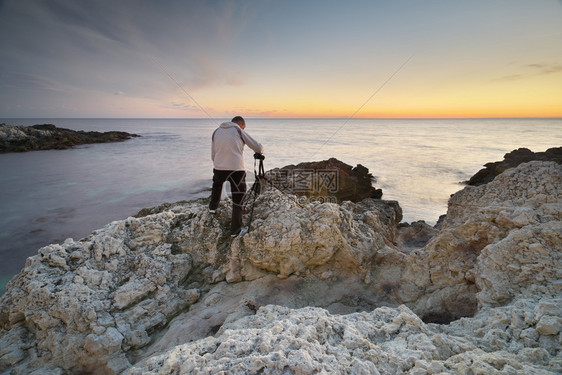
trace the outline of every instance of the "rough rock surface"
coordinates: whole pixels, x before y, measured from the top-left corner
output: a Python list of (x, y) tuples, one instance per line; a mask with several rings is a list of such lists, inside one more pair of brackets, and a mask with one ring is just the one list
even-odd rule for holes
[(554, 148), (550, 148), (544, 152), (533, 152), (526, 148), (520, 148), (504, 155), (504, 161), (491, 162), (484, 165), (486, 167), (479, 171), (467, 181), (467, 184), (475, 186), (485, 184), (491, 181), (498, 175), (506, 170), (517, 166), (523, 163), (536, 160), (541, 161), (554, 161), (562, 165), (562, 147), (558, 147)]
[(300, 374), (326, 373), (383, 374), (553, 374), (562, 372), (561, 334), (562, 264), (562, 166), (551, 162), (529, 162), (509, 170), (484, 186), (468, 186), (451, 198), (447, 216), (436, 236), (421, 223), (398, 227), (401, 216), (399, 205), (369, 198), (360, 202), (300, 204), (297, 198), (270, 188), (258, 198), (250, 233), (233, 239), (227, 234), (230, 202), (223, 202), (216, 217), (209, 214), (203, 201), (179, 203), (144, 212), (144, 216), (114, 222), (85, 239), (42, 248), (37, 256), (28, 259), (25, 269), (8, 284), (7, 292), (0, 300), (0, 369), (23, 375), (39, 369), (45, 373), (125, 373), (192, 374), (241, 373)]
[(333, 158), (326, 160), (314, 162), (306, 162), (274, 169), (267, 172), (267, 176), (274, 186), (283, 192), (309, 198), (308, 200), (300, 200), (304, 202), (312, 200), (323, 202), (341, 203), (345, 201), (358, 202), (366, 198), (380, 199), (383, 195), (382, 190), (371, 186), (375, 179), (366, 167), (359, 164), (355, 167)]
[(40, 150), (58, 149), (58, 150), (71, 148), (77, 145), (96, 143), (114, 142), (127, 140), (138, 135), (117, 131), (112, 131), (103, 133), (91, 131), (90, 132), (78, 131), (62, 128), (58, 128), (54, 125), (48, 124), (29, 126), (16, 126), (4, 124), (0, 124), (0, 153), (17, 152)]

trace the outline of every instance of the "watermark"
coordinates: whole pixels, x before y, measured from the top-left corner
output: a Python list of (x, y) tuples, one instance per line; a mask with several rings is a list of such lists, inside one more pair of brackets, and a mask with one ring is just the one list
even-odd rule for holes
[(335, 169), (275, 169), (267, 172), (265, 178), (257, 182), (254, 173), (248, 170), (242, 175), (238, 171), (223, 175), (215, 172), (213, 178), (217, 180), (220, 184), (220, 191), (215, 198), (225, 196), (238, 200), (240, 195), (235, 193), (243, 192), (242, 202), (234, 203), (236, 205), (243, 205), (252, 204), (265, 186), (270, 186), (275, 188), (284, 194), (295, 195), (296, 203), (302, 207), (310, 203), (338, 203), (338, 199), (335, 194), (339, 191), (339, 170)]
[(303, 206), (309, 203), (333, 203), (337, 204), (338, 202), (337, 197), (333, 196), (298, 196), (297, 199), (297, 204)]
[(333, 195), (339, 191), (339, 170), (335, 169), (276, 169), (268, 172), (269, 184), (284, 193), (294, 194), (298, 196), (297, 200), (299, 204), (304, 204), (316, 202), (321, 203), (329, 202), (330, 203), (338, 203), (337, 197)]

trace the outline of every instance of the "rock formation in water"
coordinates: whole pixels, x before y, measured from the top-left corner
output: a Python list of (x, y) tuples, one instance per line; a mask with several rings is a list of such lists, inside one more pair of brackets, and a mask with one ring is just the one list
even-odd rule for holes
[(401, 210), (396, 203), (367, 198), (359, 202), (301, 204), (296, 197), (269, 188), (258, 198), (250, 233), (233, 239), (228, 235), (230, 201), (223, 202), (216, 216), (209, 214), (204, 200), (165, 205), (124, 220), (113, 222), (84, 239), (43, 247), (8, 284), (6, 293), (0, 300), (0, 369), (21, 375), (41, 368), (42, 373), (211, 374), (220, 373), (269, 374), (360, 373), (369, 374), (553, 374), (561, 372), (562, 284), (562, 253), (561, 166), (552, 162), (530, 162), (508, 170), (484, 186), (468, 186), (450, 198), (448, 212), (438, 233), (421, 223), (400, 226)]
[(78, 145), (86, 144), (124, 141), (139, 135), (117, 131), (103, 132), (103, 133), (92, 131), (87, 132), (83, 131), (78, 131), (62, 128), (58, 128), (54, 125), (50, 124), (27, 126), (16, 126), (4, 124), (0, 124), (0, 153), (16, 152), (20, 152), (55, 149), (59, 150), (71, 148)]
[(533, 152), (526, 148), (520, 148), (504, 155), (504, 161), (491, 162), (484, 165), (486, 167), (479, 171), (467, 181), (467, 184), (476, 186), (485, 184), (491, 181), (498, 175), (510, 168), (518, 166), (519, 164), (535, 160), (544, 161), (553, 161), (562, 164), (562, 147), (558, 147), (554, 148), (550, 148), (544, 152)]
[(375, 179), (366, 167), (359, 164), (353, 167), (334, 158), (315, 162), (306, 162), (274, 169), (267, 172), (266, 176), (273, 186), (283, 192), (307, 198), (300, 201), (313, 201), (339, 203), (346, 201), (358, 202), (366, 198), (373, 198), (378, 199), (382, 198), (382, 190), (371, 186)]

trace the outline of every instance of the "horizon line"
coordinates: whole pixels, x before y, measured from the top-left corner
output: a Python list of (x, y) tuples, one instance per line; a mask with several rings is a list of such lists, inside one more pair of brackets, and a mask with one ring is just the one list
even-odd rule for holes
[[(244, 116), (245, 119), (260, 120), (346, 120), (466, 120), (489, 119), (562, 119), (562, 116), (488, 116), (466, 117), (355, 117), (351, 118), (345, 117), (254, 117)], [(90, 119), (135, 120), (140, 120), (144, 119), (149, 120), (214, 120), (207, 117), (7, 117), (1, 120), (20, 120), (24, 119), (28, 120), (51, 119)], [(214, 121), (218, 119), (222, 120), (230, 118), (228, 117), (217, 117)]]

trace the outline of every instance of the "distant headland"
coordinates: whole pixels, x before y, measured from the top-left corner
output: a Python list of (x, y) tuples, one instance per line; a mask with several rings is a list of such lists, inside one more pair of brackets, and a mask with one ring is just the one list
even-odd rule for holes
[(77, 131), (63, 128), (59, 128), (52, 124), (42, 124), (30, 126), (16, 126), (3, 123), (0, 126), (0, 153), (21, 152), (56, 149), (57, 150), (68, 149), (78, 145), (95, 143), (118, 142), (127, 140), (134, 137), (140, 137), (139, 135), (118, 131), (101, 132), (89, 131)]

